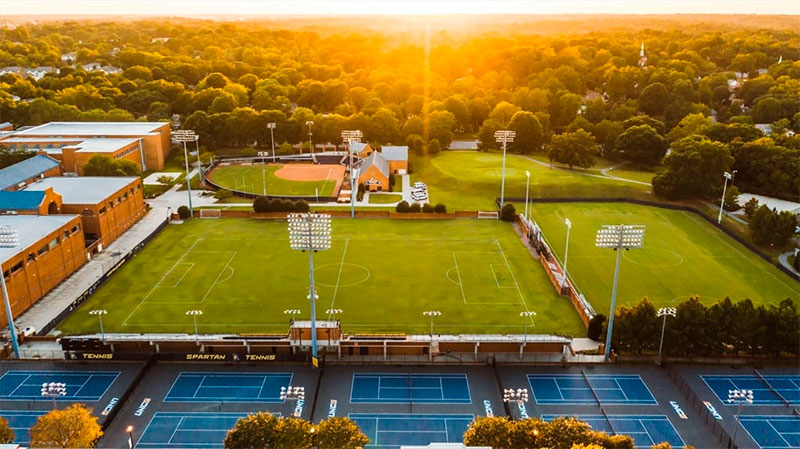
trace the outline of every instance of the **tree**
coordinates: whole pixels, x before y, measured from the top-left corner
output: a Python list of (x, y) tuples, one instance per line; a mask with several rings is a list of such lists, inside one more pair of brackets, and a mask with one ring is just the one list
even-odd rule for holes
[(276, 443), (279, 439), (277, 432), (278, 426), (278, 419), (273, 414), (265, 412), (259, 412), (240, 419), (239, 419), (231, 430), (229, 430), (223, 442), (224, 448), (229, 449), (276, 448)]
[(735, 186), (731, 186), (726, 189), (723, 204), (724, 209), (728, 211), (733, 211), (737, 210), (741, 207), (738, 202), (739, 194), (739, 188)]
[(428, 149), (427, 147), (428, 154), (433, 155), (438, 154), (442, 149), (442, 147), (438, 139), (432, 139), (428, 144)]
[(92, 447), (102, 434), (101, 428), (96, 417), (92, 416), (92, 410), (80, 404), (73, 404), (64, 409), (55, 409), (40, 417), (29, 431), (31, 447), (50, 448), (83, 448)]
[(486, 119), (480, 128), (478, 134), (478, 139), (479, 141), (478, 146), (480, 150), (485, 151), (499, 148), (499, 144), (496, 142), (495, 133), (498, 130), (502, 129), (502, 125), (497, 119)]
[(8, 420), (0, 416), (0, 444), (11, 444), (15, 438), (15, 434), (11, 428)]
[(509, 125), (509, 129), (516, 132), (514, 140), (510, 146), (512, 151), (526, 154), (539, 151), (544, 143), (542, 126), (538, 119), (533, 113), (526, 111), (519, 111), (512, 116)]
[(349, 419), (344, 417), (333, 417), (319, 423), (314, 434), (314, 446), (318, 449), (359, 449), (367, 445), (371, 441), (361, 431), (359, 427)]
[(643, 89), (639, 97), (639, 106), (641, 111), (651, 116), (661, 115), (668, 104), (670, 100), (668, 91), (665, 85), (660, 82), (656, 82), (649, 85)]
[(166, 186), (172, 183), (173, 177), (168, 175), (161, 175), (155, 180), (160, 184)]
[(682, 199), (694, 197), (711, 198), (714, 192), (718, 192), (720, 175), (724, 172), (729, 170), (733, 160), (725, 144), (712, 141), (702, 136), (690, 136), (673, 143), (671, 153), (663, 159), (665, 169), (653, 178), (653, 190), (656, 195), (669, 199)]
[(698, 113), (696, 114), (690, 114), (681, 119), (677, 126), (670, 131), (667, 136), (670, 141), (675, 141), (694, 134), (704, 135), (712, 125), (712, 121), (710, 117), (706, 117), (704, 114)]
[(421, 135), (415, 134), (410, 134), (406, 139), (406, 145), (408, 146), (409, 150), (412, 154), (421, 155), (423, 151), (424, 145), (424, 141)]
[(178, 207), (177, 212), (179, 216), (180, 219), (185, 219), (183, 220), (190, 218), (191, 213), (190, 209), (187, 206), (183, 205)]
[(665, 155), (667, 148), (667, 143), (665, 139), (656, 132), (657, 131), (648, 125), (632, 126), (619, 135), (615, 143), (615, 154), (619, 155), (639, 165), (652, 166), (658, 164)]
[(287, 417), (279, 420), (276, 427), (277, 438), (275, 444), (275, 448), (280, 449), (309, 449), (312, 447), (314, 434), (312, 431), (313, 425), (308, 421), (292, 417)]
[(749, 218), (751, 219), (758, 207), (758, 201), (755, 197), (751, 197), (743, 206), (745, 214)]
[(123, 159), (115, 159), (99, 154), (95, 154), (89, 158), (87, 162), (83, 167), (83, 176), (139, 176), (140, 172), (138, 165), (131, 161)]
[(519, 111), (518, 107), (508, 102), (502, 101), (495, 106), (489, 115), (489, 118), (495, 120), (501, 124), (501, 126), (507, 126), (514, 115)]
[(469, 446), (483, 446), (490, 447), (494, 449), (504, 449), (511, 448), (509, 421), (506, 417), (478, 417), (469, 427), (463, 436), (464, 445)]
[(429, 114), (429, 146), (431, 140), (438, 140), (438, 141), (442, 148), (448, 148), (453, 139), (453, 133), (452, 131), (456, 122), (454, 115), (447, 111), (435, 111)]
[(797, 224), (797, 216), (788, 211), (783, 211), (779, 213), (775, 210), (770, 208), (765, 205), (761, 205), (754, 213), (750, 220), (749, 225), (750, 234), (753, 241), (762, 245), (771, 245), (782, 247), (790, 237), (794, 234)]
[(551, 162), (555, 162), (567, 164), (571, 170), (575, 166), (583, 168), (588, 168), (595, 164), (595, 155), (599, 155), (599, 148), (595, 142), (593, 135), (584, 130), (580, 129), (575, 132), (568, 132), (553, 136), (547, 150), (547, 155)]
[(596, 314), (590, 319), (589, 324), (587, 328), (587, 337), (595, 341), (600, 341), (602, 336), (603, 326), (606, 319), (605, 315), (601, 314)]
[(407, 213), (409, 209), (409, 204), (407, 201), (403, 200), (404, 201), (401, 201), (397, 204), (395, 209), (397, 213)]
[(500, 216), (501, 220), (511, 222), (516, 219), (516, 213), (514, 205), (511, 203), (506, 203), (501, 210)]

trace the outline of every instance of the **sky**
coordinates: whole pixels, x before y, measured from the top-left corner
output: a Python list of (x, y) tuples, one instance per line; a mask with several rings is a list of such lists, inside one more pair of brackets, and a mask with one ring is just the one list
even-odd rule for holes
[(287, 0), (0, 0), (0, 15), (30, 14), (171, 15), (175, 16), (226, 15), (394, 15), (402, 14), (421, 15), (454, 14), (588, 14), (596, 13), (621, 14), (800, 14), (800, 0), (297, 0), (293, 1)]

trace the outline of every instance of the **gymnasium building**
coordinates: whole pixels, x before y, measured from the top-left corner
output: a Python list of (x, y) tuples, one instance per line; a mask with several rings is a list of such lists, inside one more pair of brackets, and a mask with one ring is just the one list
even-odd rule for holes
[(0, 145), (13, 149), (42, 152), (59, 161), (63, 173), (75, 173), (82, 176), (83, 167), (92, 155), (100, 154), (116, 159), (126, 159), (134, 162), (143, 170), (161, 170), (170, 149), (170, 124), (166, 122), (52, 122), (42, 125), (6, 133), (0, 139)]

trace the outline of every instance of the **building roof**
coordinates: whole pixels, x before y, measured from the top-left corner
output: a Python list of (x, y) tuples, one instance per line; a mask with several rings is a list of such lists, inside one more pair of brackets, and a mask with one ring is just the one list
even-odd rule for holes
[(383, 156), (385, 160), (390, 161), (408, 161), (408, 146), (383, 146), (381, 150)]
[(0, 210), (8, 211), (9, 210), (17, 211), (22, 210), (38, 210), (45, 196), (45, 191), (26, 191), (0, 191)]
[(34, 136), (34, 135), (49, 136), (68, 136), (72, 135), (87, 136), (120, 136), (143, 135), (157, 132), (158, 128), (169, 124), (169, 122), (52, 122), (18, 132), (17, 135)]
[(368, 145), (367, 143), (359, 142), (354, 142), (348, 146), (351, 152), (355, 153), (359, 153), (365, 149)]
[(3, 190), (40, 175), (47, 171), (57, 167), (60, 165), (59, 161), (48, 156), (44, 155), (36, 155), (32, 157), (0, 170), (0, 190)]
[(14, 248), (6, 248), (0, 247), (0, 264), (6, 261), (10, 258), (34, 244), (46, 236), (77, 217), (77, 215), (48, 215), (44, 216), (34, 215), (0, 215), (0, 225), (9, 225), (18, 232), (20, 244)]
[(76, 148), (80, 151), (84, 151), (93, 153), (114, 152), (125, 146), (138, 142), (139, 138), (92, 138), (90, 139), (84, 140), (77, 144), (64, 146), (67, 148)]
[(61, 195), (64, 204), (98, 204), (103, 201), (112, 194), (118, 191), (139, 178), (137, 177), (87, 177), (52, 177), (43, 179), (27, 186), (24, 190), (31, 191), (45, 191), (49, 186), (53, 188), (55, 192)]
[(359, 177), (365, 174), (368, 169), (373, 165), (377, 167), (380, 172), (384, 175), (388, 177), (390, 173), (389, 164), (380, 153), (376, 152), (372, 152), (364, 161), (361, 166), (359, 170)]

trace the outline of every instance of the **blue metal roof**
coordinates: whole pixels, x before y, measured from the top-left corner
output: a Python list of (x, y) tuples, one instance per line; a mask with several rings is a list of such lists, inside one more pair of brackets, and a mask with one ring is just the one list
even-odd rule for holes
[(0, 191), (0, 210), (37, 210), (39, 206), (42, 202), (45, 196), (45, 191)]
[(0, 190), (4, 190), (24, 181), (35, 177), (43, 173), (60, 165), (59, 161), (48, 156), (44, 155), (35, 155), (35, 156), (0, 170)]

